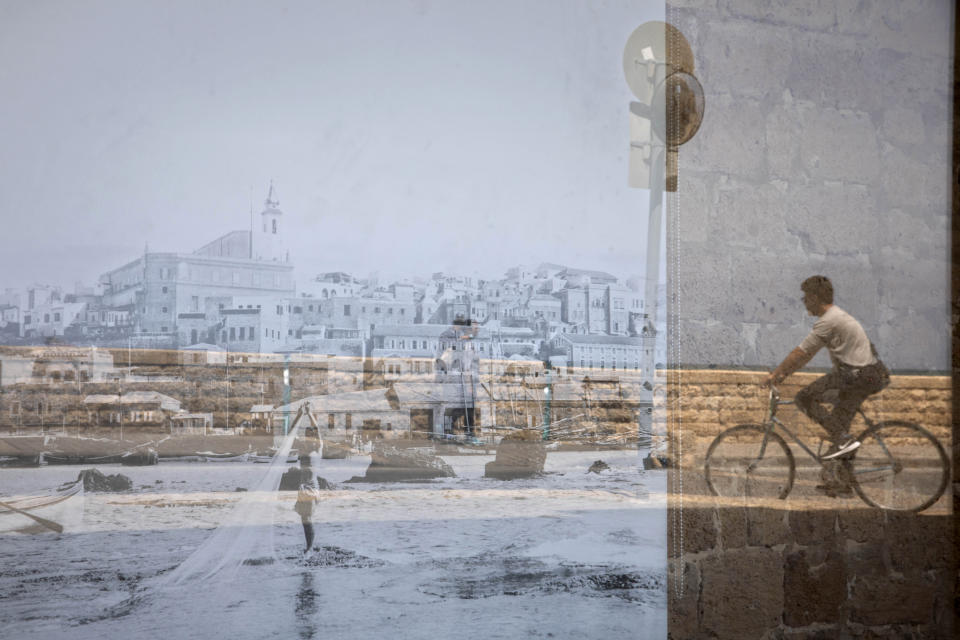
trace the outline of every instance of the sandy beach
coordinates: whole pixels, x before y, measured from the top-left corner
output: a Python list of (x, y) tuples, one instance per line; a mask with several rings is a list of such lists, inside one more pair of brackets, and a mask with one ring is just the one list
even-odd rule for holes
[[(103, 473), (122, 473), (133, 479), (134, 490), (120, 493), (86, 493), (82, 522), (62, 533), (0, 535), (0, 638), (192, 637), (326, 638), (466, 638), (666, 637), (666, 473), (641, 470), (636, 450), (593, 452), (549, 452), (544, 476), (527, 480), (501, 481), (483, 478), (483, 468), (494, 456), (445, 456), (458, 477), (419, 483), (357, 484), (344, 482), (366, 470), (367, 456), (322, 461), (315, 471), (335, 486), (323, 494), (315, 516), (317, 538), (313, 553), (303, 557), (300, 519), (292, 509), (294, 494), (252, 493), (267, 466), (253, 463), (165, 463), (150, 467), (103, 466)], [(248, 512), (236, 534), (256, 544), (238, 571), (170, 586), (165, 578), (224, 524), (242, 499)], [(75, 478), (83, 467), (51, 466), (26, 469), (0, 469), (0, 485), (5, 496), (35, 492)], [(604, 460), (611, 468), (599, 474), (586, 472), (593, 460)]]

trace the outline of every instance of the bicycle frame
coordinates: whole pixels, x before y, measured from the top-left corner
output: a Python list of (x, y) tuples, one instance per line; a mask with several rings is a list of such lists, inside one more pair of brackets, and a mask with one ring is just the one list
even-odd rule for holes
[[(793, 400), (781, 401), (779, 391), (771, 385), (770, 397), (767, 417), (763, 424), (768, 434), (773, 431), (775, 426), (779, 426), (782, 431), (794, 442), (799, 446), (814, 460), (823, 467), (825, 462), (819, 454), (814, 452), (776, 416), (778, 406), (795, 404)], [(868, 429), (876, 424), (866, 416), (859, 408), (857, 412), (864, 418)], [(889, 459), (893, 459), (883, 440), (878, 438), (878, 442)], [(765, 433), (760, 455), (762, 458), (766, 445), (766, 435)], [(870, 469), (874, 471), (880, 469)]]

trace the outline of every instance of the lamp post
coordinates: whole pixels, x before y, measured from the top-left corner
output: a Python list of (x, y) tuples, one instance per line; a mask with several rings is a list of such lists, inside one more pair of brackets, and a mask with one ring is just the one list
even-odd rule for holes
[(544, 389), (544, 395), (545, 399), (544, 406), (543, 429), (543, 440), (545, 441), (549, 439), (550, 422), (551, 420), (550, 416), (551, 390), (551, 384), (548, 380)]

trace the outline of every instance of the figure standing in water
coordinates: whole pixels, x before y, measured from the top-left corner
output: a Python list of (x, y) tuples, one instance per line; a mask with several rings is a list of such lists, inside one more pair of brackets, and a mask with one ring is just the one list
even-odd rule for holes
[(314, 479), (309, 452), (300, 457), (301, 482), (294, 509), (300, 515), (304, 531), (306, 545), (304, 552), (309, 552), (312, 548), (314, 539), (313, 516), (314, 507), (320, 496)]

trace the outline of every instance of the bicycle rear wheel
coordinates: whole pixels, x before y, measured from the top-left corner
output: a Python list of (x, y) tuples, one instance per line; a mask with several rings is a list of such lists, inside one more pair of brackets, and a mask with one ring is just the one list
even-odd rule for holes
[(708, 487), (714, 495), (725, 497), (773, 497), (784, 499), (789, 493), (794, 482), (795, 464), (792, 453), (785, 441), (777, 434), (760, 425), (746, 424), (733, 427), (721, 433), (711, 444), (706, 455), (705, 476)]
[(877, 508), (896, 511), (919, 512), (933, 505), (945, 491), (949, 480), (949, 460), (940, 442), (928, 431), (916, 424), (902, 421), (888, 421), (869, 427), (859, 438), (861, 445), (854, 453), (849, 462), (853, 488), (864, 501)]

